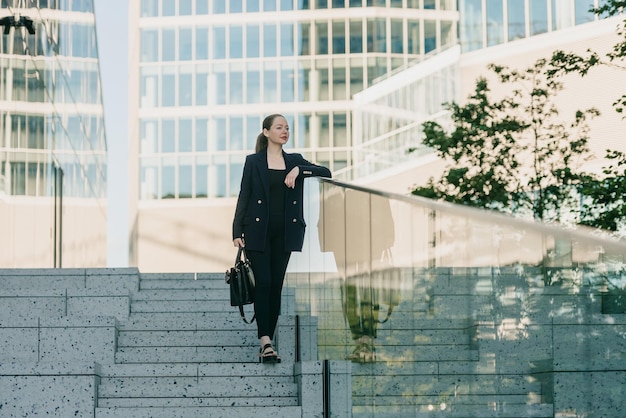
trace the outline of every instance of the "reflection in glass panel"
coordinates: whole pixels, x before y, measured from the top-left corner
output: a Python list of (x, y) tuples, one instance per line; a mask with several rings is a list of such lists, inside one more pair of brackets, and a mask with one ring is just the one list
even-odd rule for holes
[(277, 0), (264, 0), (263, 3), (263, 10), (266, 11), (275, 11), (277, 10), (276, 3)]
[(219, 117), (215, 119), (215, 125), (214, 130), (210, 130), (211, 135), (215, 134), (215, 137), (210, 137), (211, 143), (215, 142), (215, 146), (210, 148), (218, 151), (222, 151), (226, 150), (227, 138), (227, 134), (226, 117)]
[(226, 100), (227, 82), (226, 74), (225, 70), (219, 70), (214, 74), (215, 84), (213, 85), (215, 93), (215, 104), (226, 104)]
[(294, 71), (290, 63), (283, 63), (281, 70), (281, 84), (280, 93), (282, 102), (293, 102), (295, 97), (294, 76)]
[(178, 55), (179, 53), (178, 59), (182, 61), (192, 60), (192, 30), (189, 28), (181, 28), (179, 32), (179, 44)]
[(226, 1), (224, 0), (220, 0), (222, 1), (213, 1), (212, 3), (213, 7), (212, 12), (214, 14), (224, 14), (226, 11)]
[(332, 86), (331, 90), (333, 95), (332, 100), (343, 100), (347, 99), (346, 70), (346, 66), (345, 61), (340, 63), (336, 58), (333, 62), (332, 77), (333, 77)]
[(154, 62), (158, 61), (158, 55), (159, 51), (158, 46), (158, 31), (151, 29), (141, 29), (141, 62)]
[(307, 23), (300, 23), (300, 32), (298, 41), (299, 47), (299, 55), (310, 55), (310, 29), (311, 25)]
[(196, 174), (195, 181), (196, 186), (195, 189), (195, 197), (199, 198), (208, 197), (208, 165), (206, 162), (202, 162), (198, 161), (195, 167)]
[(263, 75), (263, 102), (274, 102), (278, 101), (278, 72), (276, 67), (276, 63), (266, 63)]
[(246, 120), (246, 133), (245, 137), (246, 149), (251, 151), (255, 149), (257, 136), (261, 133), (262, 121), (260, 116), (248, 116)]
[(246, 93), (247, 103), (260, 103), (261, 87), (261, 73), (258, 64), (250, 64), (246, 73)]
[(238, 25), (230, 26), (229, 53), (229, 58), (243, 58), (243, 30), (242, 26)]
[(243, 12), (243, 0), (229, 0), (229, 13), (239, 13)]
[(141, 130), (140, 134), (141, 136), (140, 141), (141, 148), (140, 152), (143, 154), (158, 152), (157, 146), (158, 144), (158, 131), (157, 127), (158, 123), (156, 120), (146, 120), (141, 122)]
[(547, 32), (548, 30), (548, 0), (530, 0), (529, 6), (530, 10), (530, 27), (531, 35), (535, 35)]
[(349, 24), (349, 29), (350, 53), (363, 53), (363, 44), (364, 36), (363, 38), (362, 20), (351, 20)]
[(487, 0), (486, 8), (487, 16), (486, 15), (487, 25), (486, 31), (487, 37), (487, 46), (491, 46), (500, 44), (504, 42), (505, 35), (504, 26), (504, 16), (502, 0)]
[(436, 22), (431, 20), (424, 20), (424, 52), (429, 53), (437, 48), (437, 37)]
[(511, 41), (518, 39), (524, 38), (526, 35), (526, 24), (524, 7), (524, 3), (517, 0), (508, 0), (507, 7), (508, 5), (508, 10), (507, 14), (508, 20), (508, 40)]
[(293, 0), (280, 0), (280, 10), (282, 11), (286, 11), (293, 10)]
[(154, 17), (158, 16), (158, 0), (141, 0), (141, 17)]
[(162, 16), (174, 16), (176, 13), (176, 0), (162, 0)]
[(145, 200), (157, 198), (158, 184), (158, 168), (153, 166), (147, 166), (147, 160), (143, 158), (142, 164), (140, 180), (141, 184), (141, 199)]
[(238, 163), (232, 163), (231, 161), (230, 167), (229, 188), (229, 192), (228, 196), (237, 196), (239, 192), (242, 171), (243, 169), (243, 165)]
[(246, 12), (250, 13), (251, 12), (256, 12), (260, 11), (259, 6), (260, 8), (260, 2), (257, 0), (247, 0), (246, 3)]
[(192, 106), (192, 94), (194, 90), (192, 86), (192, 74), (186, 73), (188, 74), (179, 74), (179, 86), (178, 90), (179, 94), (179, 101), (178, 106)]
[(176, 89), (175, 74), (163, 74), (162, 77), (161, 100), (161, 105), (164, 107), (171, 107), (176, 105)]
[(209, 11), (209, 5), (208, 7), (209, 0), (196, 0), (195, 2), (196, 6), (195, 13), (197, 15), (207, 15)]
[(187, 16), (192, 14), (192, 0), (179, 0), (179, 12), (178, 14), (182, 16)]
[(230, 86), (229, 93), (230, 91), (229, 104), (239, 104), (243, 103), (244, 99), (243, 94), (243, 72), (239, 68), (239, 66), (231, 66), (230, 77)]
[(207, 73), (203, 71), (199, 71), (196, 76), (196, 84), (194, 89), (196, 98), (194, 103), (199, 106), (203, 106), (208, 104), (208, 83), (209, 77)]
[(344, 54), (346, 51), (345, 21), (332, 21), (332, 54)]

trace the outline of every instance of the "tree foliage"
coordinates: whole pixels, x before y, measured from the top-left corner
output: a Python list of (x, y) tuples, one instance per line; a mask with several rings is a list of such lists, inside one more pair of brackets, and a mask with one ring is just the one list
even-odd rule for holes
[(578, 111), (570, 123), (563, 122), (553, 100), (563, 87), (561, 83), (545, 76), (546, 60), (538, 60), (534, 65), (522, 71), (494, 65), (489, 66), (501, 84), (511, 85), (510, 94), (499, 100), (491, 99), (487, 79), (479, 78), (474, 91), (463, 106), (455, 103), (445, 104), (450, 113), (454, 128), (449, 134), (440, 124), (431, 121), (424, 124), (425, 144), (433, 148), (438, 155), (451, 163), (438, 180), (430, 178), (426, 186), (414, 188), (413, 194), (457, 203), (509, 212), (530, 211), (535, 218), (546, 220), (559, 219), (564, 215), (563, 208), (575, 208), (575, 191), (586, 177), (579, 170), (580, 164), (588, 154), (588, 118), (599, 114), (595, 109)]

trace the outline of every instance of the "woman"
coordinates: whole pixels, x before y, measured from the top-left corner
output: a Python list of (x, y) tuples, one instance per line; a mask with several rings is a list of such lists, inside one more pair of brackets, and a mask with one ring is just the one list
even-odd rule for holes
[(303, 216), (303, 179), (310, 176), (331, 177), (330, 171), (325, 167), (312, 164), (306, 160), (299, 154), (290, 154), (282, 151), (289, 138), (289, 126), (283, 115), (273, 114), (264, 119), (261, 133), (257, 138), (256, 153), (246, 156), (240, 190), (233, 222), (233, 243), (235, 247), (245, 247), (255, 275), (256, 283), (254, 299), (254, 306), (260, 342), (259, 362), (272, 363), (280, 362), (280, 357), (273, 347), (272, 342), (280, 311), (281, 295), (287, 265), (292, 251), (301, 251), (306, 227)]

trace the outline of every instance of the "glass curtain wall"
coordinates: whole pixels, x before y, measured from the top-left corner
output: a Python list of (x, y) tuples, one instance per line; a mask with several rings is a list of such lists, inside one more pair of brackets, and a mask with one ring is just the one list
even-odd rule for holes
[(237, 194), (245, 155), (253, 152), (256, 138), (261, 131), (262, 117), (272, 113), (283, 113), (289, 121), (292, 135), (287, 148), (304, 154), (307, 159), (327, 166), (335, 172), (352, 164), (353, 128), (352, 97), (373, 84), (375, 79), (422, 57), (428, 52), (456, 42), (455, 26), (458, 18), (452, 1), (328, 1), (280, 0), (246, 1), (199, 0), (193, 1), (142, 0), (139, 13), (140, 49), (140, 138), (140, 200), (231, 197)]
[(33, 21), (33, 34), (24, 26), (4, 26), (0, 39), (0, 172), (0, 233), (1, 237), (0, 267), (62, 267), (104, 266), (106, 262), (106, 148), (93, 5), (91, 0), (68, 1), (3, 1), (0, 10), (1, 17), (23, 16)]
[(570, 27), (599, 19), (588, 9), (602, 5), (603, 0), (459, 0), (459, 8), (461, 19), (460, 28), (462, 51), (467, 52)]

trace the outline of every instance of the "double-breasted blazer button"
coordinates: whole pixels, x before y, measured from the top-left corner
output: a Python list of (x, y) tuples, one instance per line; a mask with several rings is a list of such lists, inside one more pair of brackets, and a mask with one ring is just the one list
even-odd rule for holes
[(296, 223), (297, 221), (297, 219), (295, 218), (291, 220), (293, 221), (291, 222)]
[(262, 202), (262, 200), (260, 199), (256, 202), (259, 204), (263, 203)]
[(295, 200), (292, 202), (295, 206), (297, 203), (297, 201)]
[(258, 218), (257, 216), (255, 219), (256, 222), (259, 222), (260, 220), (259, 216)]

